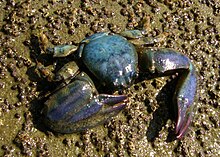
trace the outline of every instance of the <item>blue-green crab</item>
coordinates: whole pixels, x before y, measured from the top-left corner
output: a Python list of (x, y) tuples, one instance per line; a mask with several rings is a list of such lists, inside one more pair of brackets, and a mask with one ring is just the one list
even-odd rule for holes
[[(155, 73), (162, 74), (172, 74), (178, 72), (180, 76), (173, 99), (177, 107), (178, 116), (177, 119), (176, 130), (177, 138), (182, 138), (184, 135), (192, 119), (194, 106), (193, 103), (196, 93), (196, 84), (197, 84), (195, 68), (191, 62), (186, 56), (171, 49), (161, 48), (144, 48), (139, 52), (137, 54), (135, 45), (149, 44), (150, 43), (158, 42), (161, 38), (148, 38), (144, 37), (143, 32), (139, 30), (124, 31), (120, 35), (107, 33), (96, 33), (82, 40), (79, 47), (72, 45), (63, 45), (48, 49), (49, 53), (53, 53), (53, 57), (65, 57), (74, 52), (95, 77), (106, 87), (116, 89), (126, 88), (130, 86), (138, 76), (140, 68), (144, 73), (147, 69)], [(115, 95), (99, 94), (96, 89), (90, 77), (85, 72), (80, 72), (76, 63), (73, 61), (63, 66), (59, 72), (52, 77), (52, 80), (57, 81), (64, 81), (61, 88), (52, 94), (46, 102), (43, 111), (45, 118), (45, 124), (53, 131), (63, 133), (69, 133), (81, 131), (95, 126), (107, 120), (115, 115), (125, 107), (128, 100), (126, 95)]]

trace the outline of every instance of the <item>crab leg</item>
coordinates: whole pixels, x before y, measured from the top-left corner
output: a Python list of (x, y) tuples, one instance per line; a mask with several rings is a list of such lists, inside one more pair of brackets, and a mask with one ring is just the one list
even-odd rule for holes
[(129, 42), (130, 42), (135, 45), (149, 45), (160, 42), (164, 41), (169, 34), (168, 32), (161, 33), (161, 34), (155, 37), (146, 37), (144, 33), (144, 31), (136, 30), (126, 30), (128, 31), (121, 32), (120, 35), (121, 35), (129, 40)]
[(53, 57), (65, 57), (75, 52), (78, 48), (77, 46), (73, 45), (57, 45), (59, 46), (55, 46), (54, 48), (47, 48), (47, 53), (49, 54), (53, 54)]
[(140, 59), (141, 69), (144, 71), (148, 69), (149, 70), (163, 75), (172, 74), (178, 72), (180, 76), (177, 85), (173, 99), (174, 102), (177, 106), (177, 111), (178, 115), (177, 119), (176, 130), (177, 138), (182, 138), (185, 134), (191, 122), (193, 115), (193, 109), (194, 107), (193, 102), (195, 98), (196, 92), (196, 83), (197, 85), (196, 74), (195, 69), (193, 65), (187, 57), (171, 49), (159, 49), (154, 48), (146, 50), (141, 55)]

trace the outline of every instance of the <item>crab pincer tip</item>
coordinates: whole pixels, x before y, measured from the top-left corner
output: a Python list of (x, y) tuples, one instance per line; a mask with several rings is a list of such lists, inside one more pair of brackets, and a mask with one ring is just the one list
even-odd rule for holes
[(176, 130), (177, 139), (181, 139), (187, 132), (188, 128), (190, 125), (192, 118), (193, 114), (190, 107), (188, 108), (186, 108), (178, 109), (178, 117), (177, 121)]
[(190, 124), (191, 119), (189, 120), (187, 120), (186, 124), (185, 124), (180, 127), (176, 129), (177, 139), (182, 139), (183, 137), (187, 132), (188, 128)]

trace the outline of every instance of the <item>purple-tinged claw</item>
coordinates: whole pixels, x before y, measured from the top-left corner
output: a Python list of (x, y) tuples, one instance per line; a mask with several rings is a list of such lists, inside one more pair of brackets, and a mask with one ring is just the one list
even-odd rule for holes
[(117, 104), (126, 100), (127, 100), (127, 96), (125, 95), (114, 95), (100, 94), (98, 97), (99, 101), (104, 103), (105, 104), (114, 104), (112, 105)]
[(123, 95), (105, 95), (103, 94), (99, 95), (95, 88), (93, 83), (89, 76), (82, 72), (74, 78), (76, 79), (66, 86), (60, 89), (50, 96), (48, 100), (46, 101), (45, 106), (43, 111), (44, 115), (44, 121), (47, 126), (52, 130), (56, 132), (63, 133), (69, 133), (81, 131), (90, 128), (97, 126), (97, 125), (106, 122), (110, 118), (114, 116), (122, 110), (126, 105), (127, 97)]
[(110, 95), (102, 94), (98, 96), (100, 101), (104, 104), (108, 104), (109, 106), (107, 108), (103, 109), (102, 114), (107, 113), (105, 114), (109, 113), (114, 112), (116, 113), (121, 110), (126, 106), (127, 98), (127, 96), (123, 95)]
[[(73, 115), (72, 114), (71, 119), (68, 120), (72, 122), (70, 123), (74, 123), (79, 121), (84, 120), (92, 116), (94, 116), (97, 114), (104, 114), (113, 113), (117, 113), (122, 110), (125, 106), (125, 100), (127, 100), (127, 97), (123, 95), (100, 95), (96, 96), (84, 107)], [(105, 121), (103, 118), (103, 122)]]
[(178, 117), (177, 121), (176, 130), (177, 138), (180, 139), (185, 135), (191, 122), (192, 118), (193, 115), (191, 113), (187, 113), (187, 111), (182, 111), (180, 108), (178, 112)]
[(126, 105), (127, 97), (123, 95), (99, 95), (95, 97), (94, 98), (94, 99), (83, 107), (81, 110), (73, 115), (71, 115), (71, 119), (69, 119), (69, 126), (64, 133), (68, 133), (82, 131), (86, 129), (94, 127), (100, 124), (102, 124), (111, 118), (119, 113)]
[(188, 57), (171, 49), (163, 49), (151, 48), (153, 49), (148, 49), (144, 51), (141, 55), (142, 55), (140, 59), (141, 65), (141, 70), (144, 71), (148, 69), (149, 70), (154, 73), (155, 72), (161, 75), (173, 74), (177, 72), (179, 73), (179, 78), (173, 100), (177, 107), (177, 119), (176, 130), (177, 138), (179, 139), (183, 137), (185, 135), (190, 124), (193, 116), (193, 111), (194, 107), (193, 103), (195, 98), (196, 92), (196, 84), (197, 86), (196, 73), (194, 67)]
[(193, 65), (190, 62), (190, 67), (188, 71), (186, 71), (181, 75), (177, 85), (174, 97), (174, 102), (175, 100), (178, 107), (178, 116), (177, 120), (176, 129), (177, 138), (179, 139), (183, 137), (187, 131), (188, 128), (191, 122), (193, 115), (193, 111), (194, 107), (193, 103), (196, 95), (196, 87), (197, 83), (195, 70)]

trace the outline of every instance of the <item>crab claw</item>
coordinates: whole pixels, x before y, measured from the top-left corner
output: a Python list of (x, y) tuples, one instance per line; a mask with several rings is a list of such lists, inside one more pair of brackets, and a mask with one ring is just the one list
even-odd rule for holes
[(196, 95), (196, 90), (197, 82), (195, 69), (189, 58), (184, 55), (177, 52), (171, 49), (163, 49), (151, 48), (153, 49), (148, 49), (143, 52), (140, 59), (141, 63), (141, 67), (143, 71), (148, 69), (149, 70), (163, 75), (172, 74), (178, 72), (179, 74), (179, 79), (176, 88), (175, 93), (173, 98), (174, 104), (176, 104), (177, 111), (177, 115), (176, 134), (178, 139), (182, 138), (185, 135), (190, 124), (193, 116), (193, 111), (194, 107), (193, 103)]
[(91, 128), (101, 123), (103, 123), (116, 114), (124, 108), (126, 104), (127, 97), (123, 95), (110, 95), (98, 94), (91, 79), (85, 73), (81, 73), (76, 76), (74, 81), (66, 86), (62, 88), (52, 95), (49, 98), (46, 102), (43, 112), (45, 117), (44, 118), (45, 123), (52, 131), (62, 133), (70, 133), (75, 132), (82, 131), (88, 128)]
[(182, 138), (185, 134), (191, 122), (193, 115), (193, 111), (194, 107), (193, 102), (195, 98), (196, 92), (196, 85), (197, 83), (196, 76), (194, 67), (190, 62), (190, 66), (188, 70), (182, 73), (179, 80), (178, 81), (174, 97), (174, 101), (175, 101), (178, 107), (177, 111), (178, 115), (176, 127), (176, 130), (177, 138)]

